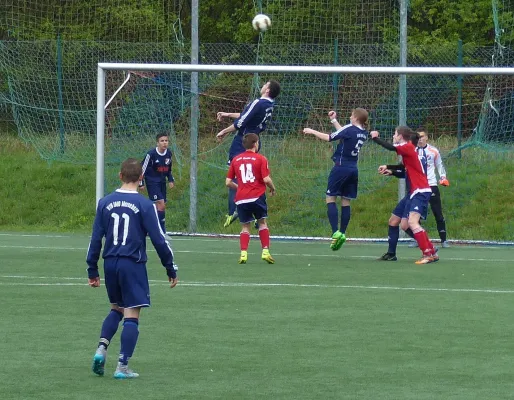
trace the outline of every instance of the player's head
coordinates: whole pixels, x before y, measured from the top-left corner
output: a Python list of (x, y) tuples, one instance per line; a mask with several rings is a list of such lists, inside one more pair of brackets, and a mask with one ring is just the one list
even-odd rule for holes
[(425, 147), (428, 141), (428, 134), (426, 129), (422, 127), (419, 127), (416, 131), (419, 136), (418, 146), (423, 147)]
[(395, 135), (394, 133), (393, 139), (394, 143), (399, 143), (412, 141), (412, 137), (416, 135), (408, 126), (398, 126), (395, 130)]
[(366, 129), (368, 129), (368, 121), (369, 115), (367, 111), (363, 108), (355, 108), (352, 112), (350, 119), (352, 123), (357, 123)]
[(167, 149), (168, 147), (169, 142), (168, 135), (167, 133), (160, 133), (156, 135), (156, 138), (157, 146), (161, 152)]
[(124, 183), (138, 183), (142, 178), (142, 167), (140, 161), (134, 158), (129, 158), (121, 164), (120, 176), (119, 174), (120, 178)]
[(261, 95), (264, 96), (271, 97), (269, 98), (275, 99), (280, 93), (280, 89), (281, 91), (280, 85), (277, 81), (273, 80), (269, 80), (266, 84), (265, 83), (261, 89)]
[(244, 148), (251, 151), (257, 151), (259, 143), (259, 136), (254, 133), (250, 133), (243, 136), (243, 140), (242, 140)]

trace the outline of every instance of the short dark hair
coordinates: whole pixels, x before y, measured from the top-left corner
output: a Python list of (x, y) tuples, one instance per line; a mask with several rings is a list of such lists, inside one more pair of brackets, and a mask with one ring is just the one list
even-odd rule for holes
[(403, 137), (402, 138), (406, 141), (411, 141), (413, 135), (417, 135), (412, 131), (412, 129), (407, 126), (400, 126), (396, 127), (396, 132)]
[(121, 180), (125, 183), (134, 183), (138, 182), (142, 174), (142, 167), (140, 161), (134, 158), (129, 158), (121, 164), (121, 168), (120, 172), (121, 176)]
[(269, 88), (268, 86), (269, 92), (269, 96), (273, 99), (275, 99), (280, 93), (281, 88), (279, 83), (277, 81), (273, 80), (269, 80)]
[(156, 136), (156, 141), (158, 142), (161, 137), (168, 137), (168, 134), (163, 132), (159, 133)]
[(259, 141), (259, 137), (257, 134), (253, 133), (249, 133), (245, 135), (244, 135), (242, 140), (243, 142), (243, 147), (248, 150), (253, 148), (254, 145)]

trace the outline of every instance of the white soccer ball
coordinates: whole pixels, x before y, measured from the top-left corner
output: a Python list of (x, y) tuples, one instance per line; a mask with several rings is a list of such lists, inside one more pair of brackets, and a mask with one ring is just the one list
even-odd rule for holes
[(269, 17), (267, 15), (263, 14), (259, 14), (254, 17), (252, 21), (252, 25), (254, 29), (261, 32), (265, 32), (267, 29), (271, 27), (271, 21)]

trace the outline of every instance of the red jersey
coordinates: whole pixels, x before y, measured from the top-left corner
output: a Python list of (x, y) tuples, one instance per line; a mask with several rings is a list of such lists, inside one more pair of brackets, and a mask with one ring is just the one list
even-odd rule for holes
[(405, 167), (407, 178), (409, 181), (409, 190), (412, 198), (416, 193), (425, 192), (431, 192), (431, 189), (429, 185), (425, 170), (416, 150), (416, 147), (410, 142), (395, 145), (396, 151), (398, 155), (402, 156), (402, 160)]
[(268, 166), (268, 160), (263, 155), (250, 151), (246, 151), (236, 156), (232, 160), (227, 174), (227, 178), (232, 179), (237, 178), (238, 187), (235, 198), (235, 204), (241, 204), (255, 201), (266, 192), (266, 186), (263, 179), (269, 176), (270, 172)]

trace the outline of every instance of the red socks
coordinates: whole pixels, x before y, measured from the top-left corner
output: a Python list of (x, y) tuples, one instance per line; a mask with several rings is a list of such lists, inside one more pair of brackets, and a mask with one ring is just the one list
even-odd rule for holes
[(270, 229), (267, 228), (259, 230), (259, 235), (261, 243), (262, 249), (269, 248), (270, 244), (270, 237), (269, 230)]
[(240, 247), (241, 251), (247, 251), (249, 246), (250, 238), (250, 233), (248, 232), (241, 232), (240, 235)]
[(434, 255), (435, 251), (434, 247), (430, 240), (426, 231), (422, 229), (422, 230), (419, 231), (414, 233), (414, 237), (418, 244), (420, 249), (424, 255), (429, 256)]

